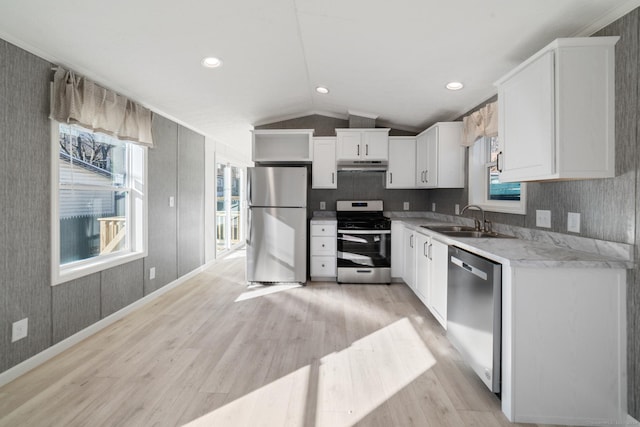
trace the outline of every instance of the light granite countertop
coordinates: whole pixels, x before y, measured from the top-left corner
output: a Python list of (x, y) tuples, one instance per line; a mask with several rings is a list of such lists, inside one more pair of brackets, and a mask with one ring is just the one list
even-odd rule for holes
[(401, 222), (407, 227), (431, 236), (444, 243), (455, 246), (511, 267), (550, 268), (615, 268), (630, 269), (634, 267), (632, 245), (534, 230), (496, 225), (495, 230), (501, 233), (518, 237), (516, 238), (466, 238), (452, 237), (421, 227), (423, 225), (438, 225), (451, 224), (474, 225), (468, 218), (446, 216), (437, 214), (414, 217), (404, 214), (388, 213), (392, 220)]

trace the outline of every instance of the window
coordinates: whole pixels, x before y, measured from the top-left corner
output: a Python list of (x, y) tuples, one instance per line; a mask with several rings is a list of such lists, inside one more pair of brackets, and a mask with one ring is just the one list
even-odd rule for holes
[(489, 211), (519, 214), (526, 214), (526, 185), (518, 182), (501, 182), (497, 166), (497, 159), (499, 151), (498, 137), (481, 137), (469, 149), (469, 204), (476, 204)]
[(67, 125), (52, 121), (52, 187), (52, 245), (53, 249), (52, 264), (54, 284), (60, 283), (146, 256), (146, 148), (74, 125)]

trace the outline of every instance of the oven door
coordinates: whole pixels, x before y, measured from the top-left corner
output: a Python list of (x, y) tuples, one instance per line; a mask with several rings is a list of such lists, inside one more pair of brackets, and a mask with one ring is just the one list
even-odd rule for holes
[(337, 238), (337, 254), (338, 282), (369, 283), (390, 283), (391, 230), (360, 230), (338, 229)]

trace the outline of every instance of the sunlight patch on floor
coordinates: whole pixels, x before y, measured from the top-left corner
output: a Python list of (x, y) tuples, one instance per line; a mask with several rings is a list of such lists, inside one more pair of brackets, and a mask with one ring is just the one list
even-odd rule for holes
[(248, 286), (249, 290), (245, 292), (238, 296), (234, 302), (238, 302), (271, 294), (279, 292), (285, 291), (296, 288), (300, 288), (302, 285), (298, 283), (289, 283), (287, 284), (277, 284), (271, 285), (253, 284)]
[[(350, 426), (362, 419), (437, 363), (411, 323), (406, 317), (352, 343), (347, 349), (324, 356), (320, 361), (317, 376), (309, 364), (185, 425), (186, 427), (223, 426), (304, 426), (306, 417), (315, 414), (315, 427), (333, 427)], [(316, 378), (318, 383), (311, 383)]]

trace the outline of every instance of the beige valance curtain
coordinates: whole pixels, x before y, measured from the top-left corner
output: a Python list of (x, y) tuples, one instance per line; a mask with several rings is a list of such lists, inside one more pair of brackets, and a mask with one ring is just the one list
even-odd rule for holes
[(498, 135), (498, 114), (497, 101), (486, 105), (477, 111), (463, 118), (463, 138), (462, 145), (467, 146), (471, 146), (479, 137), (492, 137)]
[(76, 124), (89, 129), (111, 135), (121, 139), (130, 141), (147, 146), (153, 146), (151, 127), (151, 111), (125, 97), (98, 85), (94, 82), (65, 69), (58, 67), (54, 75), (53, 90), (51, 106), (51, 118), (63, 123)]

